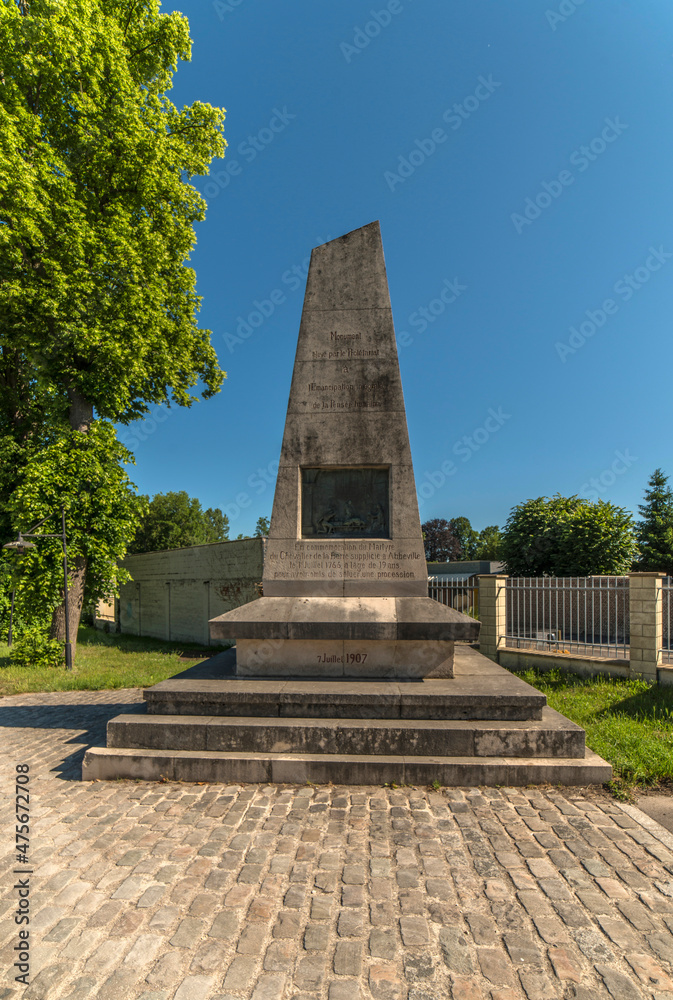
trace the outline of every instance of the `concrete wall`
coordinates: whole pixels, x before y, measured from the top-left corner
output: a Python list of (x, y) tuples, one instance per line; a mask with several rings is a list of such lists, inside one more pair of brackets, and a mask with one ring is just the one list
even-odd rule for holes
[(165, 551), (130, 555), (121, 564), (132, 575), (132, 582), (123, 585), (115, 605), (99, 604), (96, 623), (98, 627), (118, 628), (121, 632), (186, 643), (211, 644), (207, 620), (257, 598), (263, 574), (264, 538), (252, 538)]

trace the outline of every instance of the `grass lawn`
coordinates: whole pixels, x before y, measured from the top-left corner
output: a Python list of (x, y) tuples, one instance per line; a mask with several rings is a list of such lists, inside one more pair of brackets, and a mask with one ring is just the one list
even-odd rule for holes
[(549, 705), (585, 729), (587, 746), (613, 765), (616, 780), (612, 783), (613, 791), (627, 793), (632, 785), (653, 786), (673, 782), (673, 688), (649, 684), (641, 680), (624, 680), (598, 676), (585, 678), (555, 670), (543, 672), (532, 669), (519, 674), (523, 679), (546, 695)]
[(66, 672), (65, 667), (51, 668), (17, 667), (10, 664), (7, 644), (0, 644), (0, 695), (38, 691), (95, 690), (148, 686), (170, 677), (198, 662), (198, 656), (188, 662), (180, 660), (181, 651), (203, 652), (203, 660), (219, 651), (224, 647), (204, 647), (191, 643), (171, 643), (144, 637), (105, 633), (89, 627), (80, 627), (73, 672)]

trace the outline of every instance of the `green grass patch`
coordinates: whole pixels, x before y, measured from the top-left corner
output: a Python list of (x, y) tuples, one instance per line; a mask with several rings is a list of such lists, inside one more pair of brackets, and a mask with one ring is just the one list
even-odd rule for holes
[(10, 648), (5, 644), (0, 644), (0, 695), (45, 691), (98, 690), (148, 686), (175, 675), (186, 669), (190, 664), (179, 659), (183, 652), (202, 654), (189, 661), (194, 664), (216, 653), (225, 647), (207, 647), (189, 643), (170, 643), (155, 639), (111, 633), (107, 634), (91, 627), (80, 627), (73, 671), (66, 671), (64, 666), (53, 668), (19, 667), (11, 665), (9, 658)]
[(618, 793), (633, 785), (654, 786), (673, 781), (673, 689), (651, 684), (639, 679), (619, 679), (602, 676), (584, 678), (555, 669), (547, 672), (529, 669), (518, 676), (545, 694), (550, 706), (584, 728), (588, 747), (612, 764), (616, 779), (613, 790)]

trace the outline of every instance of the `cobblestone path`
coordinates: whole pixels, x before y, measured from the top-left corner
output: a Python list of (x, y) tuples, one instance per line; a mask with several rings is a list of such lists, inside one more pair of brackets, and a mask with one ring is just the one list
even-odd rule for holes
[[(640, 814), (590, 790), (488, 788), (458, 789), (226, 785), (79, 781), (84, 748), (104, 744), (106, 720), (122, 711), (143, 710), (139, 690), (11, 696), (0, 700), (0, 776), (3, 792), (0, 913), (0, 999), (53, 1000), (374, 1000), (571, 1000), (673, 1000), (673, 839)], [(25, 988), (14, 983), (17, 938), (13, 807), (16, 764), (31, 765), (31, 983)]]

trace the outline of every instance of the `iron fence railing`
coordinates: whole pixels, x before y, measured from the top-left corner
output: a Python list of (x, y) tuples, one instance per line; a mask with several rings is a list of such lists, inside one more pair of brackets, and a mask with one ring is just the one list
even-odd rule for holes
[(428, 576), (428, 595), (441, 603), (464, 613), (474, 618), (479, 618), (479, 589), (477, 576), (457, 575), (442, 575)]
[(581, 654), (592, 656), (627, 659), (629, 655), (629, 577), (602, 576), (598, 577), (576, 577), (507, 578), (506, 583), (506, 619), (505, 646), (512, 647)]
[(662, 583), (662, 661), (666, 664), (673, 664), (673, 577), (664, 577)]

